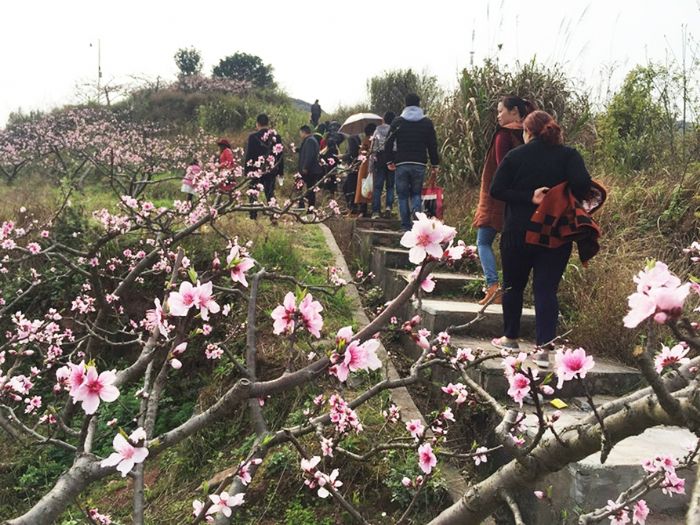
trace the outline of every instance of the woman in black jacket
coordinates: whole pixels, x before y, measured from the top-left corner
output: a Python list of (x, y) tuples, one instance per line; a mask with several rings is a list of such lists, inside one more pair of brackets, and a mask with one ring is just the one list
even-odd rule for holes
[(540, 350), (534, 360), (540, 366), (548, 366), (548, 348), (544, 348), (555, 339), (558, 314), (557, 290), (570, 256), (572, 248), (571, 242), (554, 249), (525, 244), (525, 233), (531, 217), (549, 189), (566, 181), (574, 196), (582, 201), (590, 189), (591, 179), (580, 154), (574, 149), (563, 145), (561, 129), (553, 118), (544, 111), (534, 111), (523, 122), (525, 144), (510, 151), (499, 165), (490, 190), (491, 197), (506, 202), (504, 227), (501, 239), (501, 253), (505, 293), (503, 299), (504, 336), (493, 341), (494, 345), (503, 348), (517, 348), (524, 291), (532, 270), (536, 315), (536, 343)]

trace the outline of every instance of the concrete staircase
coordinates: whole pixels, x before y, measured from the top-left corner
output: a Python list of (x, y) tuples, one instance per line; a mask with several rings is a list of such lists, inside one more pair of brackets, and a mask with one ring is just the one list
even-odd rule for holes
[[(569, 510), (569, 521), (553, 516), (549, 508), (534, 498), (530, 490), (522, 493), (519, 498), (527, 523), (576, 523), (575, 509), (589, 510), (604, 505), (642, 476), (642, 460), (660, 454), (685, 455), (684, 445), (692, 441), (693, 435), (689, 431), (674, 427), (657, 427), (623, 441), (616, 446), (605, 464), (600, 463), (599, 454), (592, 455), (550, 476), (537, 486), (541, 489), (552, 486), (555, 507)], [(376, 285), (382, 288), (386, 301), (395, 298), (409, 281), (414, 266), (408, 261), (408, 251), (400, 246), (399, 221), (361, 219), (356, 222), (353, 234), (355, 254), (364, 266), (374, 273)], [(404, 319), (416, 314), (421, 316), (423, 326), (435, 334), (450, 326), (463, 324), (473, 319), (481, 308), (473, 294), (481, 277), (456, 271), (443, 271), (434, 274), (436, 289), (407, 305), (403, 313)], [(587, 375), (586, 383), (598, 405), (636, 389), (643, 381), (637, 370), (605, 358), (596, 358), (596, 368)], [(481, 349), (488, 353), (498, 354), (490, 344), (491, 338), (502, 335), (501, 305), (490, 305), (485, 312), (485, 318), (473, 326), (468, 335), (451, 338), (458, 347)], [(657, 489), (645, 497), (653, 511), (646, 523), (682, 524), (689, 496), (666, 497)], [(501, 358), (497, 357), (470, 371), (470, 376), (495, 397), (507, 403), (507, 382), (503, 374)], [(561, 429), (591, 415), (580, 384), (571, 380), (555, 395), (569, 404), (557, 425)], [(535, 312), (531, 307), (523, 310), (521, 348), (526, 351), (534, 347)], [(460, 380), (443, 369), (435, 369), (432, 378), (438, 385)], [(420, 351), (409, 338), (402, 338), (406, 354), (414, 356)], [(688, 493), (694, 482), (694, 472), (685, 471)], [(669, 513), (662, 518), (653, 515), (657, 509)], [(556, 410), (547, 403), (547, 410)]]

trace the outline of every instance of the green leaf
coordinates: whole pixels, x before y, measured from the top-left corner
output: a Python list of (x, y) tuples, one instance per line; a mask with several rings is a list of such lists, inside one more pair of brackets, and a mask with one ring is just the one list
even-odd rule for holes
[(190, 281), (194, 284), (196, 284), (198, 277), (198, 276), (194, 268), (190, 267), (188, 270), (188, 274)]

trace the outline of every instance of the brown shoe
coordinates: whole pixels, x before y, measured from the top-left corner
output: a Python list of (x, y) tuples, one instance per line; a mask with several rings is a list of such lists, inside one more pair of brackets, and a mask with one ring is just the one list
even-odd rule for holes
[(497, 282), (488, 288), (485, 293), (486, 294), (484, 298), (477, 303), (483, 305), (487, 304), (491, 299), (493, 297), (496, 295), (498, 296), (490, 303), (492, 304), (501, 304), (502, 296), (500, 286)]

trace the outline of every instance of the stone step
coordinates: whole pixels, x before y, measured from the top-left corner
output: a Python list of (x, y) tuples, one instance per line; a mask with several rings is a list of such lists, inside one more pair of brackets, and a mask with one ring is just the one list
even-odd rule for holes
[[(480, 290), (480, 285), (484, 282), (482, 277), (469, 274), (439, 271), (440, 272), (433, 272), (432, 275), (436, 284), (435, 289), (428, 296), (432, 298), (448, 296), (470, 296), (464, 289), (466, 285), (474, 285), (474, 288)], [(402, 287), (411, 280), (412, 271), (396, 269), (389, 272), (403, 283)]]
[(362, 228), (379, 229), (401, 231), (401, 224), (399, 219), (376, 219), (364, 218), (360, 217), (360, 218), (355, 219), (355, 223), (356, 227)]
[(371, 251), (371, 255), (369, 267), (371, 272), (375, 275), (375, 281), (378, 285), (383, 287), (388, 278), (388, 270), (393, 269), (413, 269), (414, 267), (408, 259), (408, 250), (379, 246), (375, 246)]
[(372, 229), (356, 227), (355, 230), (355, 235), (367, 239), (372, 246), (386, 246), (400, 248), (400, 241), (403, 235), (403, 232), (391, 230)]
[[(696, 442), (697, 438), (688, 430), (677, 427), (659, 426), (648, 429), (636, 436), (632, 436), (615, 445), (604, 465), (600, 463), (600, 452), (596, 453), (578, 462), (570, 464), (536, 484), (535, 489), (543, 490), (552, 487), (553, 508), (566, 509), (580, 508), (584, 511), (589, 511), (606, 505), (609, 499), (613, 499), (641, 478), (644, 473), (641, 465), (644, 460), (660, 455), (667, 454), (677, 458), (687, 455), (686, 445)], [(681, 517), (687, 509), (690, 494), (695, 482), (695, 467), (678, 473), (686, 482), (686, 494), (669, 498), (657, 488), (643, 496), (652, 510), (647, 524), (666, 524), (685, 523)], [(523, 512), (530, 516), (528, 523), (550, 523), (551, 515), (547, 507), (530, 495), (524, 494)], [(554, 424), (557, 430), (577, 423), (591, 414), (590, 410), (577, 409), (572, 403), (569, 408), (562, 410), (562, 417)], [(526, 423), (534, 433), (537, 427), (537, 417), (531, 413), (526, 419)], [(611, 396), (594, 396), (594, 402), (599, 406), (617, 397)], [(586, 399), (576, 398), (578, 406), (587, 406)], [(555, 408), (545, 405), (545, 412), (553, 412)], [(565, 523), (576, 523), (575, 519)], [(664, 515), (659, 515), (659, 511), (663, 511)]]
[[(639, 387), (643, 380), (638, 370), (603, 357), (597, 357), (595, 367), (586, 375), (585, 383), (591, 393), (595, 395), (609, 395), (616, 396), (623, 395)], [(477, 368), (468, 370), (470, 377), (476, 381), (493, 396), (502, 399), (507, 398), (508, 383), (503, 373), (502, 360), (500, 356), (495, 359), (485, 361)], [(499, 351), (492, 346), (489, 341), (483, 339), (463, 337), (452, 337), (452, 343), (458, 347), (477, 349), (482, 349), (490, 354), (498, 355)], [(585, 395), (584, 386), (578, 381), (569, 381), (563, 384), (562, 390), (557, 390), (555, 397), (565, 399)], [(534, 349), (534, 342), (520, 341), (520, 350), (531, 353)], [(556, 377), (551, 381), (551, 386), (556, 386)]]
[[(474, 319), (483, 307), (475, 302), (442, 300), (436, 299), (423, 299), (420, 309), (415, 301), (413, 307), (413, 311), (421, 316), (423, 326), (435, 334), (450, 326), (464, 324)], [(484, 312), (484, 318), (473, 325), (469, 330), (469, 335), (492, 338), (501, 336), (503, 331), (502, 320), (502, 305), (489, 305)], [(521, 323), (521, 336), (526, 337), (533, 337), (535, 330), (535, 311), (531, 308), (523, 308)]]

